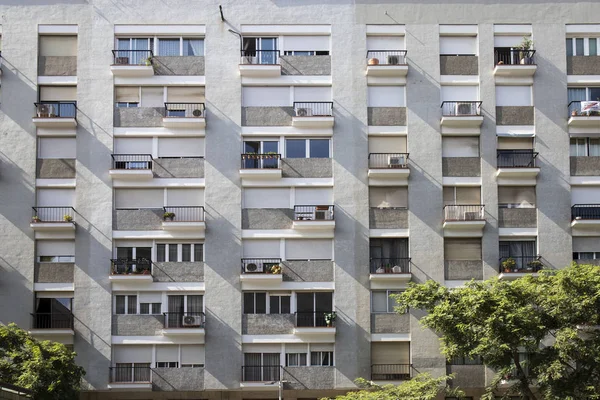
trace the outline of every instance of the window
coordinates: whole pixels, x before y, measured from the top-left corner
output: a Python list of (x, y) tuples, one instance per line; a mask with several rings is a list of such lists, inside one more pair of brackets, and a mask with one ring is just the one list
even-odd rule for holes
[(178, 244), (171, 243), (167, 244), (156, 244), (156, 262), (203, 262), (203, 243), (185, 244)]
[(245, 63), (256, 64), (278, 64), (278, 39), (266, 37), (251, 38), (245, 37), (242, 44), (244, 57), (247, 59)]
[(204, 364), (181, 364), (181, 367), (184, 368), (203, 368), (204, 366)]
[(150, 314), (155, 315), (159, 315), (162, 313), (161, 310), (161, 303), (140, 303), (140, 314), (148, 315)]
[(402, 293), (400, 291), (384, 290), (379, 291), (372, 291), (371, 299), (372, 313), (396, 313), (395, 308), (398, 304), (394, 298), (389, 296)]
[(270, 307), (269, 312), (271, 314), (288, 314), (291, 312), (290, 303), (291, 296), (287, 295), (269, 295), (269, 303)]
[(600, 251), (598, 252), (573, 252), (573, 260), (583, 260), (600, 259)]
[(74, 263), (74, 256), (39, 256), (38, 258), (38, 262), (45, 263)]
[(178, 368), (179, 366), (179, 362), (156, 362), (156, 367), (159, 368)]
[(307, 354), (305, 353), (287, 353), (286, 356), (286, 366), (307, 366)]
[(566, 46), (567, 56), (598, 56), (598, 38), (586, 38), (566, 38)]
[(330, 143), (329, 139), (286, 139), (286, 158), (330, 158)]
[(371, 186), (369, 189), (369, 204), (371, 208), (388, 209), (406, 209), (408, 206), (408, 187), (377, 187)]
[(480, 157), (479, 141), (479, 137), (460, 137), (442, 137), (442, 157), (446, 157), (450, 158), (457, 157)]
[(244, 293), (244, 314), (266, 314), (266, 293), (252, 292)]
[(450, 365), (483, 365), (483, 361), (481, 357), (480, 356), (476, 356), (472, 358), (471, 357), (459, 356), (460, 357), (455, 357), (451, 359), (448, 363)]
[(134, 108), (139, 107), (139, 102), (117, 102), (116, 105), (117, 108)]
[(463, 187), (447, 186), (443, 188), (443, 197), (444, 205), (476, 205), (481, 204), (481, 187)]
[(600, 138), (570, 138), (570, 156), (574, 157), (589, 156), (600, 156)]
[(117, 315), (130, 314), (137, 314), (137, 295), (115, 295), (115, 312)]
[(535, 187), (519, 186), (498, 186), (498, 200), (499, 208), (535, 208), (536, 200), (536, 196)]
[(333, 351), (312, 351), (311, 354), (311, 366), (334, 366)]

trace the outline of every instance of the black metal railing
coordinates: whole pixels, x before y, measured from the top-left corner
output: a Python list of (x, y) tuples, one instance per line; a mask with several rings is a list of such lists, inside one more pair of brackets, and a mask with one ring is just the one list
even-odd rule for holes
[(165, 206), (163, 208), (165, 213), (163, 217), (165, 221), (186, 222), (204, 222), (204, 213), (205, 211), (203, 206)]
[(114, 65), (144, 65), (151, 66), (152, 64), (153, 50), (113, 50)]
[(497, 168), (532, 168), (536, 167), (536, 159), (539, 153), (532, 150), (497, 150)]
[(109, 381), (112, 383), (151, 383), (152, 379), (152, 369), (148, 366), (139, 366), (133, 365), (129, 366), (109, 367)]
[(411, 380), (412, 364), (372, 364), (371, 367), (371, 380)]
[(543, 268), (543, 264), (540, 260), (542, 256), (536, 255), (532, 256), (513, 256), (501, 257), (499, 260), (499, 273), (510, 273), (537, 272)]
[(406, 50), (369, 50), (366, 57), (368, 62), (370, 61), (372, 63), (370, 65), (406, 65)]
[(262, 365), (258, 366), (242, 366), (242, 382), (272, 382), (276, 383), (280, 380), (282, 367), (279, 365)]
[(401, 169), (408, 168), (409, 153), (369, 153), (368, 159), (369, 169)]
[(153, 159), (150, 154), (113, 154), (111, 155), (113, 162), (112, 169), (125, 170), (152, 170)]
[(73, 329), (74, 315), (69, 313), (50, 312), (52, 313), (32, 313), (32, 329)]
[(293, 104), (294, 112), (295, 117), (313, 117), (332, 116), (333, 108), (333, 102), (294, 102)]
[(299, 221), (310, 221), (333, 220), (334, 218), (334, 205), (295, 205), (294, 208), (294, 220)]
[(204, 328), (205, 324), (205, 314), (202, 312), (163, 312), (164, 318), (164, 329), (173, 328)]
[(243, 274), (254, 274), (258, 273), (275, 274), (281, 274), (281, 264), (282, 260), (279, 258), (241, 258), (241, 270)]
[(168, 118), (199, 118), (205, 116), (205, 103), (169, 103), (165, 103), (165, 116)]
[(335, 327), (336, 311), (317, 311), (313, 312), (295, 312), (295, 327)]
[(484, 212), (484, 205), (445, 205), (444, 208), (444, 221), (468, 221), (483, 220), (485, 219)]
[(411, 258), (370, 258), (370, 274), (409, 274), (411, 270), (410, 267), (411, 262)]
[(152, 271), (152, 263), (150, 259), (146, 258), (129, 259), (127, 258), (119, 258), (115, 259), (111, 259), (111, 275), (151, 275)]
[(281, 154), (271, 153), (261, 154), (249, 153), (241, 154), (241, 169), (277, 169), (281, 168)]
[(35, 117), (40, 118), (76, 118), (77, 114), (77, 109), (76, 102), (72, 101), (45, 101), (41, 102), (34, 103), (35, 109)]
[(32, 207), (33, 212), (32, 223), (43, 222), (61, 222), (70, 223), (74, 221), (75, 211), (73, 207), (67, 206), (58, 207), (48, 206), (41, 206), (36, 207)]
[(495, 49), (495, 65), (535, 65), (535, 50), (506, 49)]
[(442, 113), (443, 116), (481, 116), (481, 101), (445, 101), (441, 103)]
[(280, 50), (241, 50), (241, 64), (260, 65), (274, 65), (279, 64)]
[(592, 219), (600, 219), (600, 204), (576, 204), (571, 207), (572, 220), (579, 219), (589, 220)]
[(600, 116), (600, 112), (598, 109), (600, 106), (597, 101), (593, 101), (571, 101), (568, 105), (568, 112), (569, 116)]

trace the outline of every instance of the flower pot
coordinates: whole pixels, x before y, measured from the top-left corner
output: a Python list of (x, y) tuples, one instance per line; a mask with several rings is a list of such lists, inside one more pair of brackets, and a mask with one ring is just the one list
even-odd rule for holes
[(379, 65), (379, 60), (376, 58), (370, 58), (368, 61), (368, 65)]
[(574, 110), (571, 112), (571, 116), (577, 116), (577, 112), (578, 111)]

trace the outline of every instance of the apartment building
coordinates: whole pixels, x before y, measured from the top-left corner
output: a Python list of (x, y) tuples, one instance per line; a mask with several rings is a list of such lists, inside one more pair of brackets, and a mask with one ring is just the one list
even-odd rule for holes
[(458, 374), (454, 382), (476, 400), (494, 375), (480, 360), (447, 360), (439, 353), (439, 337), (419, 325), (419, 312), (396, 313), (389, 295), (400, 292), (411, 282), (436, 281), (455, 288), (472, 279), (512, 279), (547, 268), (562, 268), (573, 261), (600, 264), (600, 25), (591, 18), (597, 5), (578, 1), (545, 1), (507, 7), (499, 1), (479, 0), (466, 5), (446, 2), (322, 2), (250, 1), (189, 3), (181, 0), (143, 2), (89, 0), (0, 5), (2, 45), (0, 165), (0, 323), (15, 322), (38, 338), (60, 341), (77, 351), (77, 362), (86, 369), (84, 399), (218, 399), (317, 398), (345, 393), (359, 376), (381, 383), (400, 383), (421, 372)]

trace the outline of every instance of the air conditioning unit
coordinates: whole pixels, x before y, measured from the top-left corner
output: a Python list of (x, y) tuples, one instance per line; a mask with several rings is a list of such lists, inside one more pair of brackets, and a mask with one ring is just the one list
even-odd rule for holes
[(195, 117), (202, 117), (202, 110), (198, 109), (196, 109), (192, 111), (192, 115)]
[(182, 326), (187, 327), (200, 327), (202, 324), (202, 317), (199, 315), (187, 315), (182, 317)]
[(326, 220), (328, 211), (326, 210), (316, 210), (315, 213), (314, 219), (317, 220)]
[(387, 63), (390, 65), (398, 65), (400, 60), (400, 57), (397, 55), (388, 55), (387, 59)]
[(312, 109), (308, 108), (298, 108), (296, 111), (296, 116), (299, 117), (303, 117), (312, 116)]
[(405, 157), (401, 156), (392, 156), (388, 157), (388, 166), (391, 168), (402, 168), (405, 164)]
[(460, 102), (456, 104), (456, 115), (471, 115), (473, 114), (472, 109), (472, 103), (462, 103)]
[(477, 212), (465, 212), (464, 215), (464, 219), (467, 221), (471, 221), (478, 220), (479, 218), (479, 213)]
[(263, 266), (262, 263), (248, 263), (244, 265), (244, 271), (248, 273), (260, 272), (263, 270)]

